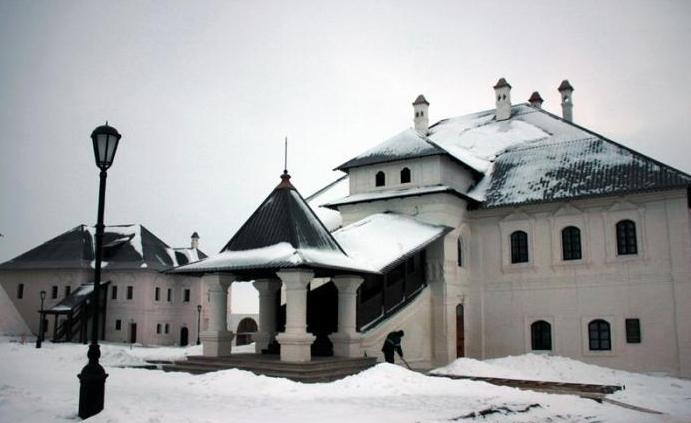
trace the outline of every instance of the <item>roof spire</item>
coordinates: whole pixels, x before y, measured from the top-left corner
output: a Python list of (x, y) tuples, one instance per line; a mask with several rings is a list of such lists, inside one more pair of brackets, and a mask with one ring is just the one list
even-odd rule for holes
[(284, 147), (284, 170), (281, 176), (281, 182), (275, 189), (284, 188), (295, 189), (290, 182), (291, 177), (288, 172), (287, 167), (287, 136), (285, 136)]

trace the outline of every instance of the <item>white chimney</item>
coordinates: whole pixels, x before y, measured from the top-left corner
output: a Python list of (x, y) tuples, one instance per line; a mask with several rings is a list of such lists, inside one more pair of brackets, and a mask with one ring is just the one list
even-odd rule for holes
[(412, 104), (414, 107), (414, 125), (415, 129), (424, 135), (426, 135), (428, 131), (429, 125), (428, 112), (429, 106), (428, 102), (421, 93), (415, 100)]
[(495, 91), (496, 105), (495, 117), (497, 121), (508, 120), (511, 116), (511, 100), (510, 96), (511, 86), (504, 78), (500, 78), (496, 85), (493, 87)]
[(194, 249), (198, 249), (199, 241), (199, 236), (197, 232), (196, 231), (192, 234), (191, 239), (191, 248)]
[(558, 88), (561, 95), (562, 103), (561, 101), (563, 119), (572, 123), (573, 119), (573, 105), (572, 94), (574, 90), (570, 84), (568, 80), (563, 80)]
[(539, 92), (536, 91), (532, 93), (532, 94), (528, 100), (528, 101), (533, 107), (537, 108), (541, 108), (543, 101), (544, 101), (540, 95)]

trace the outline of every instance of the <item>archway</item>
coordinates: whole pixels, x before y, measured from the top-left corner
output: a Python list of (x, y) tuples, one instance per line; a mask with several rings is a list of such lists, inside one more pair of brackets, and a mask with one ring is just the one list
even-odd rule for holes
[(253, 319), (248, 317), (242, 319), (239, 323), (237, 328), (236, 341), (236, 345), (246, 345), (250, 344), (253, 340), (252, 335), (256, 333), (258, 329), (257, 322)]

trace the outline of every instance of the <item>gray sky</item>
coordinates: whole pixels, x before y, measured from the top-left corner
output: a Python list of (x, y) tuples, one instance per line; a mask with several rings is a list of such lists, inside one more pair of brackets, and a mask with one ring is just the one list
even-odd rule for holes
[(691, 24), (691, 1), (568, 2), (412, 1), (369, 2), (127, 1), (0, 1), (0, 234), (0, 262), (11, 258), (79, 224), (95, 222), (98, 179), (89, 134), (107, 120), (124, 135), (109, 175), (106, 214), (106, 224), (142, 223), (171, 246), (188, 246), (190, 233), (199, 231), (203, 251), (216, 253), (275, 186), (283, 167), (283, 136), (289, 136), (289, 167), (295, 186), (306, 196), (338, 176), (330, 169), (413, 124), (411, 100), (423, 92), (429, 101), (431, 121), (494, 107), (492, 85), (503, 76), (513, 85), (512, 101), (524, 102), (533, 90), (540, 90), (547, 110), (560, 114), (558, 83), (567, 77), (574, 87), (574, 121), (684, 171), (691, 172), (691, 71)]

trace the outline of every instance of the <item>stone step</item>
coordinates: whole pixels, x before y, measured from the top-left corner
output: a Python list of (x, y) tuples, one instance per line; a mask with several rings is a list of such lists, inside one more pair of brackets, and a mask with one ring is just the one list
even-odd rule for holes
[(192, 356), (185, 360), (162, 365), (163, 371), (177, 371), (198, 374), (235, 368), (252, 372), (261, 375), (286, 378), (296, 381), (312, 383), (333, 381), (351, 375), (356, 374), (376, 364), (376, 358), (341, 359), (337, 358), (320, 358), (314, 361), (303, 363), (291, 363), (281, 362), (277, 357), (249, 356), (244, 357), (237, 355), (240, 357), (225, 357), (221, 358), (211, 357)]

